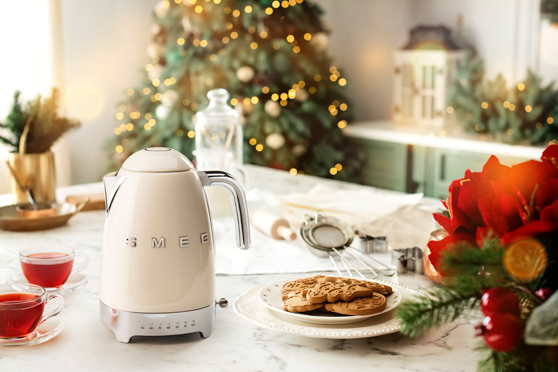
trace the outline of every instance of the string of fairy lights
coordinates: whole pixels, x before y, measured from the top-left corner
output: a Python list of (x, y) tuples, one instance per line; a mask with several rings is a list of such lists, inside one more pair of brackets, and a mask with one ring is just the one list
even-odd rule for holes
[[(320, 83), (324, 77), (335, 83), (344, 86), (348, 83), (335, 66), (331, 66), (329, 70), (330, 75), (322, 77), (319, 73), (313, 77), (313, 82), (308, 84), (302, 80), (297, 82), (286, 92), (271, 92), (268, 86), (261, 87), (262, 94), (267, 95), (270, 100), (277, 102), (283, 107), (288, 105), (289, 100), (295, 100), (298, 94), (304, 94), (300, 91), (307, 88), (307, 93), (314, 94), (318, 91), (313, 83)], [(127, 131), (133, 131), (137, 125), (142, 126), (145, 131), (151, 130), (157, 123), (151, 113), (146, 113), (143, 118), (144, 122), (140, 123), (142, 114), (138, 111), (128, 112), (129, 122), (121, 124), (114, 129), (114, 135), (119, 136)], [(151, 84), (154, 88), (146, 87), (138, 91), (140, 95), (149, 96), (151, 101), (155, 103), (163, 99), (163, 94), (157, 91), (160, 86), (170, 87), (178, 82), (174, 76), (162, 81), (158, 78), (151, 79), (147, 78), (146, 82)], [(231, 31), (229, 35), (221, 38), (223, 46), (218, 52), (209, 56), (210, 62), (216, 62), (220, 56), (224, 56), (227, 52), (223, 47), (239, 37), (238, 31), (232, 31), (234, 25), (228, 21), (226, 25), (227, 30)], [(302, 4), (305, 0), (286, 0), (282, 1), (274, 0), (270, 7), (266, 7), (264, 11), (267, 16), (273, 15), (275, 9), (288, 7)], [(246, 106), (255, 105), (261, 102), (263, 97), (253, 96), (251, 97), (233, 97), (229, 102), (234, 107), (241, 103)], [(195, 13), (199, 14), (204, 13), (203, 0), (173, 0), (178, 6), (192, 6)], [(333, 118), (341, 111), (346, 111), (349, 106), (345, 103), (335, 100), (326, 108)], [(252, 6), (247, 5), (242, 9), (233, 9), (229, 7), (222, 8), (225, 14), (230, 14), (235, 18), (240, 17), (242, 10), (248, 14), (255, 10)], [(288, 35), (285, 40), (291, 45), (293, 54), (300, 53), (301, 49), (300, 44), (294, 35)], [(206, 48), (209, 44), (209, 40), (194, 37), (191, 44), (196, 47)], [(120, 105), (115, 118), (119, 121), (126, 121), (126, 105)], [(264, 144), (258, 142), (256, 138), (252, 138), (247, 142), (259, 152), (264, 151)], [(145, 66), (147, 73), (151, 72), (158, 67), (159, 58), (155, 56), (150, 63)], [(193, 111), (197, 111), (198, 105), (188, 99), (184, 99), (181, 104)], [(180, 137), (186, 135), (190, 138), (195, 138), (195, 133), (192, 129), (186, 132), (182, 129), (177, 129), (176, 134)], [(125, 138), (115, 148), (115, 153), (122, 153), (129, 140)], [(329, 173), (334, 176), (344, 168), (339, 163), (330, 168)], [(178, 37), (175, 42), (180, 46), (184, 46), (187, 40), (183, 37)], [(340, 120), (337, 124), (338, 128), (343, 129), (348, 125), (346, 120)], [(291, 168), (289, 172), (291, 175), (304, 174), (302, 170)], [(310, 33), (306, 33), (302, 36), (306, 42), (310, 42), (314, 36)], [(265, 31), (260, 31), (257, 35), (262, 39), (266, 39), (270, 35)], [(247, 28), (248, 34), (256, 34), (257, 29), (253, 25)], [(259, 46), (256, 41), (249, 41), (251, 49), (256, 50)], [(204, 82), (209, 88), (213, 83), (213, 78), (206, 78)], [(166, 0), (161, 2), (162, 7), (170, 8), (170, 1)], [(126, 93), (132, 97), (137, 91), (130, 87)], [(272, 45), (275, 50), (281, 49), (280, 43), (276, 42)], [(187, 55), (186, 50), (180, 50), (179, 54), (182, 58)], [(204, 0), (216, 4), (220, 4), (222, 0)]]
[[(507, 101), (502, 102), (503, 107), (511, 111), (516, 111), (516, 105), (506, 100)], [(524, 83), (517, 84), (517, 88), (519, 91), (523, 91), (527, 88)], [(530, 105), (525, 105), (524, 109), (526, 113), (530, 113), (534, 108)], [(485, 101), (481, 103), (481, 108), (485, 110), (490, 106), (488, 102)], [(546, 122), (548, 125), (552, 125), (554, 122), (554, 117), (547, 117)], [(446, 110), (448, 114), (454, 114), (454, 109), (452, 106), (448, 106)], [(544, 125), (540, 122), (537, 122), (534, 126), (538, 129), (542, 129)], [(471, 120), (473, 115), (469, 113), (465, 115), (465, 120)], [(506, 134), (509, 136), (513, 135), (514, 131), (510, 128), (511, 129), (507, 129)], [(481, 130), (480, 124), (475, 124), (474, 128), (477, 132)], [(467, 79), (461, 79), (460, 82), (463, 86), (467, 84)]]

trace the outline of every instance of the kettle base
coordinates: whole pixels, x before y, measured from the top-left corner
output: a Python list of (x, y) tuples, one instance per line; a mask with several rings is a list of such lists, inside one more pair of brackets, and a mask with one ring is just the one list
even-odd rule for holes
[(164, 313), (141, 313), (124, 311), (112, 308), (100, 301), (100, 310), (101, 322), (108, 328), (114, 332), (117, 340), (123, 343), (128, 343), (133, 336), (158, 336), (181, 335), (193, 333), (200, 333), (202, 338), (207, 338), (211, 335), (213, 326), (215, 321), (215, 303), (200, 309), (182, 312)]

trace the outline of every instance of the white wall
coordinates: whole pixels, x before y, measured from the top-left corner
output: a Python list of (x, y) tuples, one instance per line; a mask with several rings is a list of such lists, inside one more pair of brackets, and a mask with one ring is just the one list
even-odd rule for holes
[(106, 154), (100, 149), (104, 140), (113, 134), (113, 130), (116, 124), (117, 102), (126, 97), (125, 90), (136, 85), (141, 81), (141, 70), (149, 61), (145, 51), (150, 39), (151, 12), (157, 0), (97, 0), (93, 1), (79, 0), (62, 0), (63, 63), (66, 92), (70, 93), (67, 107), (68, 115), (82, 120), (83, 127), (69, 135), (72, 158), (73, 183), (100, 182)]
[(393, 60), (393, 51), (404, 45), (408, 38), (408, 29), (412, 21), (411, 4), (413, 0), (353, 0), (349, 1), (331, 0), (317, 0), (316, 2), (325, 10), (324, 18), (331, 28), (329, 50), (336, 66), (342, 68), (348, 80), (347, 86), (349, 97), (352, 101), (356, 111), (356, 120), (366, 120), (386, 118), (390, 116), (391, 107), (394, 65)]
[(527, 67), (536, 69), (537, 53), (537, 37), (539, 0), (417, 0), (412, 2), (413, 26), (422, 24), (427, 25), (445, 25), (455, 30), (456, 22), (459, 14), (464, 17), (463, 35), (465, 40), (476, 48), (477, 52), (484, 60), (488, 78), (493, 78), (500, 72), (509, 83), (515, 83), (524, 77)]

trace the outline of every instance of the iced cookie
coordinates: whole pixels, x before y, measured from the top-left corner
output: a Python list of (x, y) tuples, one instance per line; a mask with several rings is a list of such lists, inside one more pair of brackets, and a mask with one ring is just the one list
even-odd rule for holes
[(333, 303), (326, 303), (325, 308), (326, 310), (340, 314), (347, 315), (368, 315), (377, 313), (385, 310), (387, 303), (386, 299), (382, 294), (374, 293), (371, 297), (357, 298), (350, 302), (340, 301)]

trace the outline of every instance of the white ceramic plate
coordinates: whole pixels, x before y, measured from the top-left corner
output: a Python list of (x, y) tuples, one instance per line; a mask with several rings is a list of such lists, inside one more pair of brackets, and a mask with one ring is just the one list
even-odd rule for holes
[[(258, 298), (259, 291), (268, 284), (264, 284), (250, 290), (236, 300), (233, 305), (234, 311), (242, 318), (255, 324), (260, 327), (287, 333), (295, 334), (308, 337), (317, 338), (340, 339), (350, 339), (374, 337), (398, 332), (400, 328), (398, 321), (394, 317), (394, 310), (361, 322), (348, 325), (316, 324), (311, 324), (294, 319), (283, 314), (269, 309), (261, 304)], [(424, 295), (422, 292), (406, 287), (391, 283), (375, 280), (380, 283), (389, 285), (398, 289), (404, 300), (415, 295)]]
[(271, 310), (282, 314), (288, 317), (305, 322), (315, 324), (347, 324), (360, 322), (393, 310), (398, 306), (402, 299), (400, 291), (393, 287), (393, 294), (386, 297), (387, 302), (385, 311), (369, 315), (353, 316), (342, 315), (318, 310), (305, 313), (293, 313), (283, 310), (283, 303), (281, 289), (285, 283), (292, 280), (282, 280), (268, 284), (261, 289), (258, 294), (259, 301), (265, 306)]
[[(67, 294), (77, 290), (84, 286), (88, 281), (88, 277), (83, 274), (78, 272), (70, 276), (67, 280), (62, 286), (49, 288), (45, 288), (47, 293)], [(15, 284), (29, 284), (22, 272), (12, 274), (6, 281), (6, 284), (10, 285)]]
[(16, 340), (10, 339), (0, 339), (0, 346), (31, 346), (43, 343), (48, 341), (58, 335), (62, 330), (64, 326), (62, 320), (57, 317), (54, 317), (47, 320), (36, 328), (35, 331), (25, 338)]

